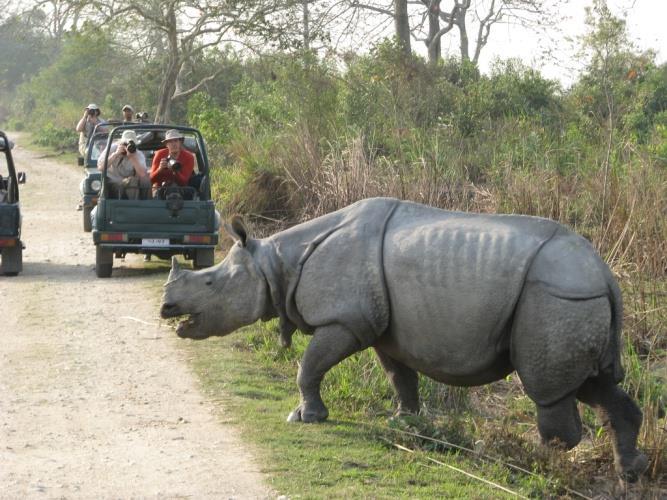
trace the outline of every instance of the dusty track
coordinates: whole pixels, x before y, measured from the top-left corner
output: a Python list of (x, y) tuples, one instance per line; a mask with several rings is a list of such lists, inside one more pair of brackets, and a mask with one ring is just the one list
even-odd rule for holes
[(0, 498), (268, 498), (273, 496), (234, 429), (219, 420), (219, 410), (202, 397), (179, 349), (173, 332), (158, 320), (158, 295), (150, 290), (165, 280), (168, 268), (145, 269), (139, 256), (129, 256), (125, 263), (115, 262), (113, 278), (106, 280), (95, 278), (93, 238), (82, 230), (81, 212), (75, 211), (82, 170), (41, 156), (22, 147), (23, 138), (14, 134), (18, 146), (13, 150), (18, 170), (27, 171), (28, 182), (20, 192), (23, 212), (24, 270), (18, 277), (0, 277), (0, 483)]

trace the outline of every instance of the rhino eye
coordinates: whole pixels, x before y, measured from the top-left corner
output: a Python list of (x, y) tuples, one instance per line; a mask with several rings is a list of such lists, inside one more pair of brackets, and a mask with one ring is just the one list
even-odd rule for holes
[(210, 278), (206, 280), (205, 283), (208, 286), (212, 285), (212, 278), (211, 280)]

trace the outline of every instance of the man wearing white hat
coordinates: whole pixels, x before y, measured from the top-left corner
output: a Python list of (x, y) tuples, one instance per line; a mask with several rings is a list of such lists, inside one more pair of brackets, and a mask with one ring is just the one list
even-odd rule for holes
[[(150, 182), (144, 154), (137, 147), (137, 136), (133, 130), (124, 130), (119, 142), (111, 146), (108, 159), (107, 178), (116, 191), (119, 198), (125, 194), (128, 199), (139, 199), (140, 189), (150, 192)], [(100, 154), (97, 167), (100, 172), (104, 170), (106, 155), (106, 148)]]
[(88, 140), (97, 125), (107, 123), (100, 118), (101, 112), (100, 108), (95, 104), (91, 102), (84, 110), (83, 116), (79, 121), (76, 127), (76, 131), (79, 132), (79, 152), (82, 157), (86, 157), (86, 149)]

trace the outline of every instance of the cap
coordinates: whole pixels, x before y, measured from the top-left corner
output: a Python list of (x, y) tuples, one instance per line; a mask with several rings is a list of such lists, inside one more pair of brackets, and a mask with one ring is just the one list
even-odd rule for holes
[(185, 138), (181, 132), (175, 129), (172, 129), (167, 131), (165, 135), (165, 139), (161, 142), (166, 142), (170, 140), (179, 139), (185, 139)]
[(129, 110), (132, 112), (134, 112), (134, 110), (132, 106), (128, 104), (127, 104), (123, 106), (122, 111)]
[(131, 141), (136, 142), (137, 142), (137, 136), (134, 130), (124, 130), (121, 137), (121, 142), (123, 143)]
[(86, 107), (86, 109), (93, 110), (98, 110), (100, 109), (96, 104), (92, 103)]

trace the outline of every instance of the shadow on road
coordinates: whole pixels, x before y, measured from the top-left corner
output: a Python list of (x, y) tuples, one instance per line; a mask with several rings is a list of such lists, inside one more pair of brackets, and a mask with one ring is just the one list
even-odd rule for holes
[[(49, 281), (65, 283), (70, 282), (79, 282), (87, 280), (100, 279), (95, 276), (95, 269), (93, 265), (70, 264), (47, 262), (29, 262), (24, 261), (23, 270), (18, 276), (10, 277), (0, 275), (0, 281), (5, 282), (15, 281), (24, 283), (41, 282)], [(159, 275), (167, 275), (170, 269), (170, 263), (166, 261), (164, 263), (152, 264), (147, 267), (127, 267), (121, 263), (118, 267), (114, 266), (111, 280), (115, 277), (120, 278), (134, 278)]]

